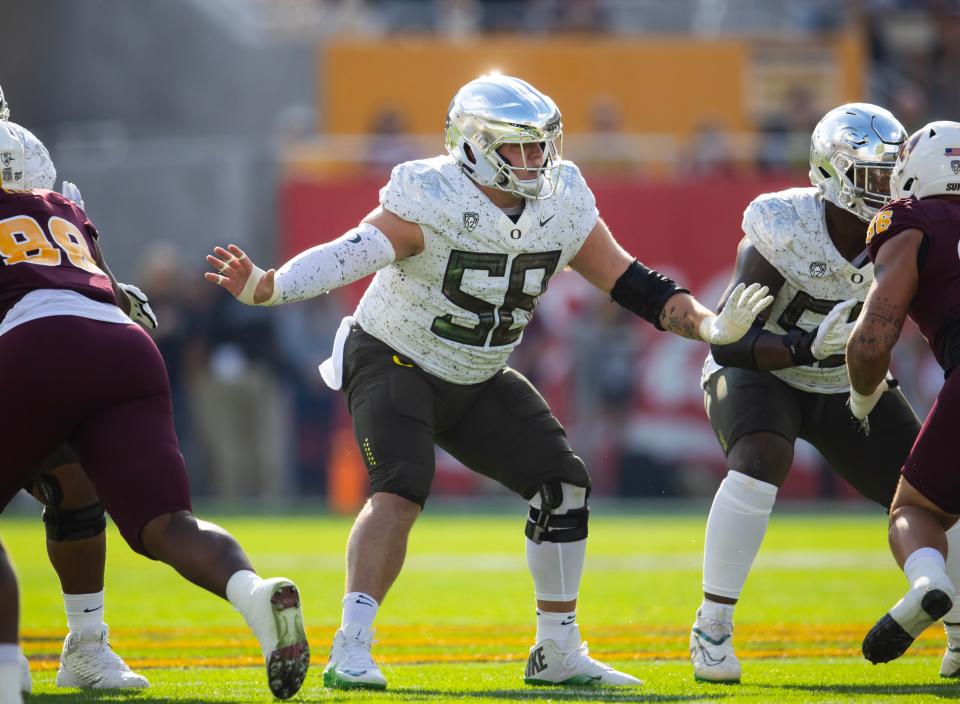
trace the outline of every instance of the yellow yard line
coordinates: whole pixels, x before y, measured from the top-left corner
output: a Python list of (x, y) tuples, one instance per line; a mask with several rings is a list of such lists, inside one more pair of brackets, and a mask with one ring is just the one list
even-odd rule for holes
[[(420, 641), (415, 635), (423, 635), (423, 642), (436, 642), (440, 640), (477, 642), (477, 634), (484, 634), (483, 640), (497, 642), (507, 638), (528, 639), (533, 629), (532, 621), (530, 625), (494, 628), (452, 625), (439, 625), (432, 627), (396, 626), (377, 626), (381, 639), (407, 637), (413, 642)], [(825, 638), (862, 637), (872, 624), (740, 624), (736, 633), (753, 638), (770, 638), (774, 640), (799, 640), (810, 637)], [(190, 639), (194, 642), (215, 637), (250, 640), (249, 630), (244, 627), (174, 627), (130, 628), (111, 628), (111, 635), (117, 640), (149, 639), (151, 643), (158, 639)], [(690, 625), (669, 626), (641, 624), (592, 626), (587, 624), (581, 628), (592, 639), (619, 639), (654, 640), (665, 637), (687, 637)], [(25, 629), (20, 636), (24, 642), (62, 641), (66, 631), (62, 629)], [(308, 627), (308, 633), (313, 637), (330, 637), (337, 628), (336, 624)]]
[[(182, 668), (217, 668), (262, 667), (262, 659), (256, 656), (234, 656), (229, 657), (167, 658), (127, 658), (127, 663), (135, 669)], [(523, 654), (512, 653), (500, 655), (480, 654), (437, 654), (377, 655), (378, 663), (385, 665), (413, 665), (523, 662), (527, 657)], [(844, 648), (800, 648), (787, 651), (777, 650), (740, 650), (737, 655), (748, 660), (765, 659), (860, 657), (859, 647)], [(619, 661), (686, 660), (686, 653), (671, 650), (658, 652), (614, 651), (601, 653), (605, 660)], [(56, 656), (31, 657), (31, 668), (38, 671), (56, 670), (58, 664)], [(916, 647), (910, 650), (910, 655), (925, 656), (940, 655), (941, 648)]]

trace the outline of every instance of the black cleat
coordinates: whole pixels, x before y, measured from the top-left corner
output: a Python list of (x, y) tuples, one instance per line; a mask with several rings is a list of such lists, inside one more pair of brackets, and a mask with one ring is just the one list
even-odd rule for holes
[(943, 617), (952, 607), (953, 602), (948, 594), (939, 589), (929, 589), (921, 599), (920, 606), (928, 618), (915, 619), (916, 635), (912, 635), (887, 612), (870, 630), (865, 637), (862, 644), (862, 652), (865, 658), (874, 664), (889, 662), (898, 658), (905, 653), (917, 636), (930, 624)]
[(874, 664), (885, 663), (899, 658), (909, 647), (915, 639), (897, 623), (888, 613), (883, 616), (869, 631), (862, 642), (862, 653), (867, 660)]

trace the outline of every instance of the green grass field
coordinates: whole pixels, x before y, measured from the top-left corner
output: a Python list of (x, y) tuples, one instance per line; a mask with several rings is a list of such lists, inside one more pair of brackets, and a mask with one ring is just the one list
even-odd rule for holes
[[(939, 627), (931, 628), (899, 662), (873, 667), (859, 656), (859, 643), (867, 628), (901, 595), (906, 583), (886, 550), (883, 514), (776, 515), (736, 616), (736, 641), (744, 666), (743, 685), (721, 686), (694, 683), (686, 656), (688, 630), (700, 598), (700, 565), (705, 515), (633, 515), (594, 510), (578, 619), (592, 653), (645, 680), (642, 689), (535, 689), (522, 685), (523, 664), (533, 637), (533, 588), (523, 560), (522, 505), (515, 516), (426, 515), (414, 529), (406, 567), (378, 616), (375, 654), (390, 683), (385, 695), (324, 690), (320, 675), (339, 616), (343, 577), (342, 552), (350, 520), (330, 517), (221, 517), (217, 520), (242, 541), (262, 575), (287, 575), (300, 585), (313, 652), (314, 667), (296, 701), (442, 701), (797, 702), (922, 702), (960, 698), (960, 684), (937, 676), (944, 638)], [(65, 623), (58, 586), (44, 552), (40, 521), (4, 517), (0, 533), (15, 562), (21, 581), (23, 646), (34, 670), (34, 702), (122, 701), (153, 702), (249, 702), (270, 700), (255, 643), (246, 633), (241, 618), (226, 603), (187, 584), (168, 568), (135, 556), (112, 531), (108, 561), (106, 615), (116, 650), (151, 679), (151, 689), (141, 694), (78, 694), (52, 686)]]

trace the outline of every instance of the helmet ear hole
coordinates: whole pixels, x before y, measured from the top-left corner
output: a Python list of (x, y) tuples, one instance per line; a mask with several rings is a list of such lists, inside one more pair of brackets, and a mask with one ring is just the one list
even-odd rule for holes
[(821, 166), (818, 166), (818, 168), (823, 177), (829, 179), (831, 175), (828, 171)]
[(911, 177), (902, 185), (902, 190), (905, 191), (909, 191), (912, 187), (915, 178)]
[(464, 144), (463, 149), (465, 156), (469, 159), (472, 164), (477, 164), (477, 160), (470, 145), (468, 144)]

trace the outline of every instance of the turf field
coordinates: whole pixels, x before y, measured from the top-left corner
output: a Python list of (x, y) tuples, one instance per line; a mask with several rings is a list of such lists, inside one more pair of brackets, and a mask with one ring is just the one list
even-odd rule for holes
[[(525, 658), (533, 636), (532, 589), (523, 558), (522, 505), (515, 516), (426, 515), (414, 530), (406, 568), (380, 612), (375, 653), (390, 683), (387, 694), (361, 694), (323, 690), (320, 675), (338, 618), (343, 577), (342, 552), (350, 521), (339, 517), (218, 517), (244, 544), (261, 574), (284, 574), (300, 584), (315, 664), (297, 701), (476, 701), (763, 702), (922, 702), (960, 698), (960, 683), (937, 678), (943, 639), (939, 627), (931, 628), (901, 661), (874, 667), (859, 656), (859, 643), (868, 626), (898, 598), (906, 584), (886, 551), (883, 514), (775, 515), (737, 617), (736, 637), (744, 667), (744, 684), (735, 687), (694, 683), (686, 655), (688, 630), (698, 603), (704, 515), (635, 515), (594, 510), (579, 619), (592, 653), (645, 680), (645, 687), (629, 690), (530, 688), (521, 684)], [(44, 553), (40, 521), (4, 517), (0, 531), (21, 577), (23, 645), (34, 669), (34, 702), (116, 701), (129, 699), (139, 702), (269, 702), (257, 649), (238, 616), (227, 604), (183, 582), (169, 569), (137, 557), (111, 532), (107, 576), (107, 618), (116, 650), (151, 679), (152, 689), (141, 695), (80, 695), (54, 689), (53, 678), (65, 628), (58, 586)]]

